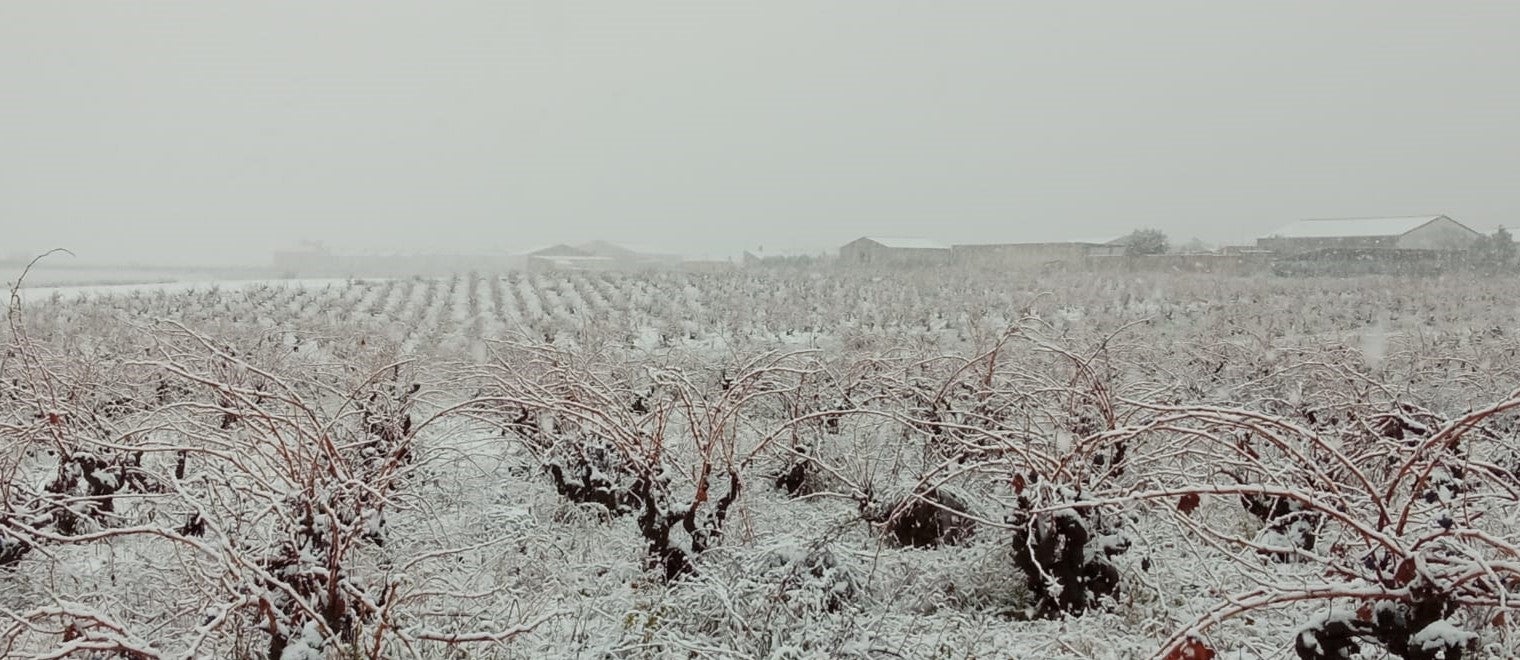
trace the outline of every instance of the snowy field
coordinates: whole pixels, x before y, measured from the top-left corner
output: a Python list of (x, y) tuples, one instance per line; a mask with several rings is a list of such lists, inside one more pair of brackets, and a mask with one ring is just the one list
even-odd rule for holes
[(1519, 284), (1491, 279), (1235, 279), (1187, 276), (739, 273), (544, 273), (426, 279), (262, 281), (27, 289), (9, 310), (0, 382), (0, 656), (26, 658), (1147, 658), (1185, 660), (1220, 658), (1499, 658), (1520, 655), (1514, 622), (1520, 589)]
[[(38, 262), (25, 277), (24, 286), (28, 288), (40, 288), (174, 283), (179, 282), (209, 282), (269, 278), (272, 274), (268, 269), (196, 267), (160, 268), (141, 266), (76, 263), (66, 254), (58, 254)], [(11, 285), (26, 265), (24, 261), (0, 262), (0, 280)]]

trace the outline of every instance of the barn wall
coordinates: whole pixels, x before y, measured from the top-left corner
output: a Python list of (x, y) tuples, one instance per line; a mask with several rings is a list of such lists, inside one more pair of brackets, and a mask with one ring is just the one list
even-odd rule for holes
[(1265, 254), (1235, 255), (1198, 254), (1194, 255), (1096, 256), (1085, 261), (1087, 269), (1092, 272), (1164, 272), (1197, 273), (1224, 275), (1249, 275), (1267, 272), (1271, 265), (1271, 257)]
[(950, 263), (952, 251), (948, 248), (941, 249), (923, 248), (890, 248), (867, 239), (859, 239), (840, 247), (840, 264), (854, 266), (893, 266), (944, 265)]
[(1399, 247), (1397, 236), (1367, 236), (1365, 237), (1318, 237), (1310, 238), (1288, 237), (1272, 237), (1257, 239), (1259, 248), (1283, 254), (1292, 254), (1324, 249), (1354, 249)]
[(878, 262), (894, 265), (910, 266), (917, 265), (945, 265), (951, 263), (951, 249), (905, 248), (881, 248)]
[(879, 261), (879, 257), (882, 246), (872, 241), (865, 239), (858, 239), (840, 247), (840, 262), (849, 265), (867, 265)]
[(1088, 256), (1089, 247), (1085, 245), (1070, 243), (1032, 243), (1021, 244), (956, 245), (952, 249), (952, 257), (954, 262), (960, 265), (1015, 268), (1040, 266), (1060, 262), (1073, 262), (1080, 261)]
[(1448, 218), (1441, 217), (1404, 235), (1398, 242), (1398, 247), (1408, 249), (1459, 250), (1470, 248), (1480, 235), (1464, 226)]

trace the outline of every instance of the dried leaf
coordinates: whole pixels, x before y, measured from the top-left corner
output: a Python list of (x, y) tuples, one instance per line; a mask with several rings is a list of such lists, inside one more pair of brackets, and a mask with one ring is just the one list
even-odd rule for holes
[(1417, 571), (1414, 559), (1405, 559), (1398, 566), (1394, 575), (1395, 583), (1400, 586), (1407, 585), (1415, 578)]
[(1172, 648), (1164, 660), (1213, 660), (1218, 655), (1213, 649), (1196, 639), (1188, 639), (1182, 643)]
[(1184, 514), (1190, 514), (1199, 507), (1201, 500), (1200, 496), (1195, 493), (1188, 493), (1181, 497), (1177, 505), (1178, 510)]

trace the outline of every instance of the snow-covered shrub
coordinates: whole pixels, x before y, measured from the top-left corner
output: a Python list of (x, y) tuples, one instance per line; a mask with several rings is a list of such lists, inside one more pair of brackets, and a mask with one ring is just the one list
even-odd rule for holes
[[(1066, 487), (1035, 484), (1025, 494), (1019, 496), (1017, 507), (1008, 517), (1013, 529), (1012, 551), (1014, 564), (1024, 575), (1035, 600), (1032, 612), (1035, 616), (1056, 617), (1062, 614), (1081, 614), (1095, 605), (1098, 599), (1118, 595), (1121, 575), (1110, 559), (1127, 551), (1132, 543), (1126, 533), (1113, 522), (1114, 516), (1106, 517), (1100, 508), (1082, 506), (1081, 495)], [(1038, 510), (1050, 503), (1072, 504), (1080, 506), (1044, 512)]]
[(1455, 609), (1452, 603), (1439, 595), (1417, 588), (1412, 593), (1412, 598), (1403, 600), (1383, 600), (1364, 606), (1357, 612), (1330, 611), (1313, 617), (1298, 633), (1293, 644), (1300, 660), (1342, 660), (1351, 658), (1360, 652), (1362, 644), (1374, 644), (1396, 657), (1406, 660), (1462, 660), (1466, 649), (1478, 636), (1456, 626), (1447, 619)]
[(648, 477), (638, 472), (636, 467), (626, 462), (617, 450), (591, 437), (557, 444), (543, 464), (556, 491), (569, 501), (600, 506), (611, 516), (632, 514), (644, 504), (640, 494), (650, 489), (635, 483)]
[(868, 494), (860, 500), (862, 518), (880, 527), (883, 537), (899, 546), (924, 548), (964, 543), (971, 538), (976, 529), (967, 498), (948, 487), (938, 487), (880, 501)]
[(1242, 504), (1248, 512), (1266, 525), (1254, 540), (1262, 548), (1258, 551), (1271, 556), (1278, 561), (1290, 561), (1294, 559), (1298, 550), (1314, 551), (1317, 529), (1322, 517), (1319, 513), (1305, 509), (1301, 503), (1289, 498), (1245, 494), (1240, 496)]
[[(705, 386), (677, 371), (649, 372), (652, 387), (628, 401), (627, 389), (612, 386), (613, 370), (606, 365), (576, 364), (574, 357), (551, 345), (533, 344), (511, 347), (520, 363), (505, 375), (493, 374), (494, 398), (519, 415), (502, 426), (522, 430), (524, 417), (541, 420), (525, 434), (540, 447), (547, 447), (544, 465), (558, 493), (572, 501), (598, 504), (612, 514), (633, 516), (646, 543), (649, 562), (668, 581), (695, 572), (695, 560), (719, 541), (730, 511), (742, 492), (743, 476), (734, 461), (734, 429), (747, 409), (781, 391), (798, 372), (785, 368), (788, 354), (766, 354), (743, 363), (735, 376), (722, 375), (718, 381)], [(676, 483), (677, 474), (691, 480), (689, 490)]]

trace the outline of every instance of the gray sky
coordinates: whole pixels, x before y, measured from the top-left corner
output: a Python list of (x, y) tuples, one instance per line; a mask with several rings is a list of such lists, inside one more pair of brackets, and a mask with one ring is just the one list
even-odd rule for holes
[(924, 236), (955, 242), (1091, 238), (1156, 225), (1178, 240), (1242, 241), (1298, 218), (1446, 213), (1482, 231), (1520, 219), (1520, 3), (1260, 2), (929, 2), (784, 0), (663, 2), (96, 2), (8, 0), (0, 4), (0, 254), (66, 245), (88, 260), (266, 262), (269, 251), (307, 238), (350, 249), (510, 249), (594, 237), (652, 244), (691, 254), (732, 254), (744, 248), (830, 248), (863, 234)]

